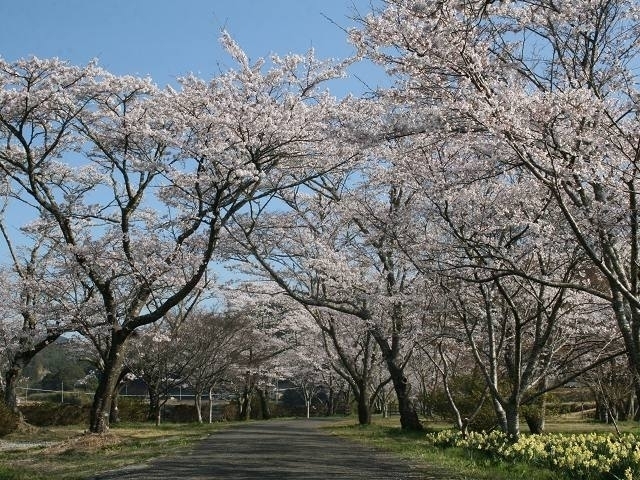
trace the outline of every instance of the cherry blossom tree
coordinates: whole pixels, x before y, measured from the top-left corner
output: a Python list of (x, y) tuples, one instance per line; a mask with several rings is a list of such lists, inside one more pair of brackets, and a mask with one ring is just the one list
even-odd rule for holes
[[(421, 160), (444, 151), (443, 162), (458, 161), (469, 171), (475, 170), (477, 178), (502, 178), (492, 183), (499, 188), (506, 175), (522, 180), (511, 184), (511, 203), (495, 206), (500, 215), (521, 214), (520, 204), (529, 203), (538, 218), (514, 218), (512, 222), (528, 228), (556, 229), (555, 235), (539, 236), (538, 248), (578, 250), (587, 260), (581, 275), (564, 276), (561, 270), (547, 272), (530, 279), (551, 289), (578, 289), (608, 303), (624, 340), (629, 367), (633, 375), (636, 394), (640, 395), (638, 324), (638, 289), (637, 130), (637, 61), (640, 30), (635, 2), (620, 1), (604, 2), (581, 1), (560, 3), (547, 1), (517, 2), (386, 0), (380, 8), (362, 20), (361, 27), (350, 35), (362, 54), (384, 66), (398, 83), (384, 94), (389, 117), (397, 119), (386, 135), (402, 142), (409, 137), (414, 143), (411, 149)], [(498, 272), (528, 276), (521, 265), (500, 260), (489, 266)], [(396, 156), (393, 161), (412, 169), (418, 163), (416, 155)], [(458, 195), (464, 196), (471, 183), (458, 186)], [(424, 163), (423, 177), (428, 177), (431, 158)], [(464, 200), (472, 204), (480, 198), (468, 195)], [(583, 322), (595, 322), (590, 315)], [(541, 208), (545, 202), (553, 208)]]
[(322, 82), (340, 75), (340, 67), (316, 61), (313, 55), (273, 57), (269, 69), (261, 59), (253, 64), (226, 34), (221, 39), (239, 66), (207, 82), (191, 76), (181, 80), (181, 90), (160, 90), (148, 79), (115, 76), (94, 66), (74, 67), (57, 60), (32, 59), (0, 63), (0, 168), (16, 194), (29, 199), (40, 211), (56, 245), (88, 287), (100, 297), (103, 318), (110, 326), (109, 350), (91, 411), (90, 431), (103, 433), (108, 427), (108, 413), (122, 365), (124, 345), (134, 330), (158, 321), (199, 286), (219, 245), (220, 231), (242, 209), (256, 199), (313, 177), (332, 166), (329, 143), (321, 144), (327, 137), (335, 101), (318, 90)]
[(356, 399), (358, 412), (358, 420), (361, 425), (371, 424), (371, 410), (383, 388), (390, 382), (390, 377), (385, 376), (377, 381), (376, 374), (378, 370), (380, 355), (371, 333), (365, 323), (357, 317), (327, 310), (309, 308), (311, 314), (320, 329), (325, 353), (326, 361), (339, 376), (347, 382)]
[(187, 381), (194, 391), (194, 399), (198, 423), (203, 423), (202, 408), (202, 396), (207, 393), (209, 401), (209, 409), (208, 420), (210, 424), (213, 420), (213, 394), (215, 387), (228, 380), (239, 360), (240, 354), (246, 347), (246, 334), (249, 326), (242, 316), (226, 313), (217, 313), (213, 311), (202, 311), (193, 313), (188, 326), (182, 329), (181, 336), (181, 348), (187, 351), (192, 359), (192, 365), (187, 377)]
[(38, 222), (23, 229), (23, 236), (32, 240), (31, 246), (16, 247), (10, 238), (8, 230), (4, 222), (0, 221), (0, 227), (11, 262), (11, 266), (2, 269), (2, 319), (0, 326), (2, 344), (4, 390), (4, 401), (15, 413), (19, 415), (16, 388), (23, 370), (36, 354), (56, 340), (62, 335), (78, 329), (82, 324), (87, 325), (96, 320), (97, 307), (94, 292), (71, 274), (68, 263), (38, 231)]
[(253, 399), (258, 396), (262, 417), (267, 419), (271, 416), (268, 401), (268, 392), (278, 381), (291, 375), (291, 360), (294, 351), (303, 345), (303, 339), (316, 330), (314, 325), (307, 312), (299, 305), (274, 288), (272, 283), (258, 283), (244, 281), (226, 292), (226, 314), (236, 317), (243, 325), (241, 342), (238, 348), (231, 383), (237, 393), (238, 405), (238, 417), (242, 420), (250, 420), (252, 413)]
[(185, 349), (179, 333), (182, 325), (169, 322), (156, 322), (145, 329), (141, 329), (138, 335), (129, 342), (127, 356), (127, 371), (131, 372), (135, 377), (143, 380), (147, 386), (149, 398), (149, 405), (148, 420), (154, 421), (156, 425), (160, 425), (162, 408), (170, 398), (170, 392), (177, 387), (185, 384), (192, 367), (194, 357)]
[[(363, 55), (385, 66), (398, 83), (384, 95), (390, 117), (398, 119), (388, 137), (414, 140), (412, 152), (421, 152), (422, 160), (437, 152), (443, 162), (456, 162), (458, 151), (463, 150), (468, 171), (475, 170), (477, 179), (516, 173), (524, 182), (512, 184), (511, 206), (548, 203), (553, 209), (536, 208), (540, 217), (527, 219), (529, 227), (556, 228), (559, 248), (578, 249), (590, 265), (583, 268), (583, 276), (540, 275), (534, 280), (550, 288), (570, 288), (580, 290), (609, 303), (622, 336), (636, 391), (640, 395), (638, 368), (638, 270), (638, 219), (636, 191), (637, 131), (637, 73), (635, 68), (640, 30), (635, 2), (515, 2), (387, 0), (377, 11), (362, 19), (362, 26), (350, 36)], [(500, 261), (491, 266), (497, 272), (524, 274), (520, 266)], [(555, 247), (548, 235), (537, 244), (544, 252)], [(399, 163), (416, 163), (415, 156), (393, 158)], [(468, 184), (459, 186), (459, 195), (464, 195)], [(488, 169), (480, 160), (483, 156), (493, 167)], [(470, 195), (465, 200), (470, 203), (479, 199)], [(503, 214), (508, 214), (509, 206), (502, 204)]]
[(386, 168), (372, 161), (368, 169), (352, 166), (352, 171), (323, 178), (324, 184), (316, 186), (316, 190), (306, 189), (284, 192), (280, 199), (291, 209), (286, 212), (274, 212), (257, 218), (248, 214), (241, 222), (242, 231), (231, 232), (244, 250), (251, 254), (238, 253), (239, 260), (256, 267), (253, 274), (269, 276), (290, 296), (308, 307), (320, 307), (356, 317), (365, 323), (380, 351), (395, 390), (403, 428), (422, 429), (415, 409), (410, 385), (404, 369), (413, 349), (419, 312), (428, 307), (428, 294), (424, 288), (424, 279), (402, 252), (397, 240), (412, 223), (408, 217), (411, 194), (384, 175)]
[(306, 419), (310, 418), (311, 414), (312, 403), (325, 386), (323, 381), (324, 375), (322, 374), (330, 368), (323, 361), (322, 347), (316, 343), (315, 345), (310, 342), (306, 342), (305, 348), (294, 351), (288, 356), (290, 364), (290, 372), (289, 380), (299, 388), (305, 403), (306, 415)]

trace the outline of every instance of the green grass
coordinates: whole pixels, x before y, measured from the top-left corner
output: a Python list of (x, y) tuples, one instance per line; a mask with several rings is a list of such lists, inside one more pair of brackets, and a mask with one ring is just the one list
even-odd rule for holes
[[(472, 453), (460, 448), (441, 449), (429, 445), (424, 438), (424, 433), (403, 431), (400, 427), (398, 417), (389, 419), (375, 419), (374, 424), (367, 426), (354, 425), (353, 419), (343, 421), (327, 427), (332, 434), (376, 448), (390, 452), (428, 470), (434, 477), (445, 479), (504, 480), (564, 480), (556, 472), (529, 465), (493, 461), (480, 453)], [(440, 430), (451, 425), (425, 423), (428, 429)]]
[(16, 451), (0, 451), (0, 480), (38, 480), (81, 479), (90, 477), (99, 473), (141, 463), (168, 454), (177, 454), (188, 449), (193, 443), (227, 424), (167, 424), (157, 427), (147, 423), (140, 424), (126, 424), (114, 426), (107, 435), (95, 435), (85, 434), (79, 427), (53, 427), (26, 433), (14, 433), (2, 439), (12, 442), (52, 442), (48, 446)]

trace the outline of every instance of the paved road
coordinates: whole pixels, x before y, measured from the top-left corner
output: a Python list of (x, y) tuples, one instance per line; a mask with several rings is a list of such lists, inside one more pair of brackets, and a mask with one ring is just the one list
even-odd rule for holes
[(415, 468), (384, 453), (334, 437), (321, 430), (322, 420), (273, 420), (266, 422), (257, 422), (224, 429), (210, 436), (196, 447), (191, 453), (178, 457), (167, 457), (155, 460), (150, 464), (107, 473), (95, 478), (100, 480), (115, 479), (190, 480), (203, 479), (244, 480), (263, 479), (267, 480), (294, 479), (304, 480), (347, 479), (390, 480), (419, 479), (449, 479), (453, 477), (436, 470), (429, 472)]

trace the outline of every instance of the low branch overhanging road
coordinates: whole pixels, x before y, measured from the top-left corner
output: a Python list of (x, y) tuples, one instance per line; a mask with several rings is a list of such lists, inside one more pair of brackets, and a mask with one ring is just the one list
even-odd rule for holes
[(450, 479), (455, 478), (438, 468), (428, 469), (411, 465), (386, 453), (332, 436), (319, 428), (326, 420), (274, 420), (244, 424), (221, 430), (200, 443), (188, 454), (177, 457), (170, 456), (155, 460), (148, 464), (110, 472), (95, 477), (96, 480), (119, 479), (152, 479), (156, 480), (175, 479), (187, 480), (206, 479), (242, 480), (259, 479), (366, 479), (370, 480), (437, 479)]

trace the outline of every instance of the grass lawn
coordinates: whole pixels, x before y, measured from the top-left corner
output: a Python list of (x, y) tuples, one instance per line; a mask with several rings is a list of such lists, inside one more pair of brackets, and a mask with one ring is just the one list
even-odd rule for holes
[(200, 425), (196, 424), (166, 424), (159, 427), (147, 423), (139, 424), (127, 424), (113, 426), (109, 433), (104, 435), (85, 434), (80, 427), (52, 427), (10, 434), (1, 439), (7, 442), (36, 442), (44, 445), (26, 450), (0, 451), (0, 480), (31, 480), (86, 479), (98, 473), (134, 464), (142, 463), (150, 459), (187, 450), (196, 441), (228, 424), (221, 423)]

